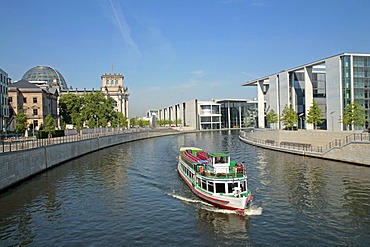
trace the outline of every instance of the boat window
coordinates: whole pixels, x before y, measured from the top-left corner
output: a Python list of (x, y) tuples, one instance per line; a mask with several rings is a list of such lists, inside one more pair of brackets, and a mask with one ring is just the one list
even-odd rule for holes
[(234, 182), (236, 183), (228, 183), (228, 193), (233, 193), (233, 189), (234, 187), (238, 187), (238, 182)]
[(241, 191), (246, 191), (247, 187), (246, 181), (243, 181), (241, 184)]
[(208, 182), (208, 191), (212, 192), (213, 194), (214, 190), (214, 183), (212, 182)]
[(223, 183), (215, 183), (216, 191), (216, 193), (225, 193), (225, 184)]
[(201, 179), (199, 178), (197, 178), (197, 185), (200, 186), (201, 186)]
[(203, 189), (207, 189), (206, 184), (207, 186), (206, 181), (207, 180), (202, 180), (202, 187)]

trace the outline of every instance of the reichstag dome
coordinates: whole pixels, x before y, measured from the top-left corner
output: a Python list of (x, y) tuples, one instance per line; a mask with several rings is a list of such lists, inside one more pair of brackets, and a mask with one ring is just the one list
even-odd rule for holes
[(53, 68), (49, 66), (37, 66), (30, 69), (23, 75), (22, 79), (26, 80), (30, 82), (37, 82), (46, 83), (52, 86), (53, 82), (55, 82), (60, 86), (61, 90), (66, 90), (68, 89), (67, 84), (64, 78), (60, 72)]

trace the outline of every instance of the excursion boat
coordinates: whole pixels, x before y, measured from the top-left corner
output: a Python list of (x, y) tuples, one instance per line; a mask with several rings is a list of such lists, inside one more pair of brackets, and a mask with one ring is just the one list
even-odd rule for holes
[(231, 210), (236, 210), (243, 213), (245, 209), (249, 207), (252, 201), (252, 194), (248, 188), (246, 171), (245, 170), (244, 163), (238, 163), (230, 160), (230, 155), (223, 153), (208, 153), (199, 148), (193, 147), (181, 147), (180, 152), (178, 166), (178, 172), (181, 177), (191, 189), (193, 193), (203, 200), (220, 208)]

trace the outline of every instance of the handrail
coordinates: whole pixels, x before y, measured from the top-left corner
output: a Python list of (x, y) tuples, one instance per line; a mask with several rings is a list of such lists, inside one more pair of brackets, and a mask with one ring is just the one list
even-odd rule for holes
[(11, 152), (30, 149), (59, 144), (64, 143), (79, 141), (89, 139), (99, 138), (105, 136), (128, 133), (139, 132), (144, 131), (146, 132), (151, 130), (149, 129), (138, 129), (134, 128), (130, 129), (125, 129), (121, 127), (112, 128), (111, 126), (107, 128), (83, 129), (82, 134), (78, 135), (78, 134), (69, 135), (47, 139), (10, 139), (5, 141), (3, 140), (0, 141), (0, 153)]
[(351, 143), (365, 142), (364, 143), (370, 142), (370, 133), (353, 133), (349, 135), (342, 139), (336, 139), (323, 146), (313, 146), (301, 143), (289, 142), (290, 143), (284, 142), (277, 142), (273, 140), (267, 140), (254, 138), (246, 136), (246, 132), (240, 130), (240, 136), (245, 139), (256, 144), (281, 148), (300, 151), (309, 152), (321, 153), (322, 154), (326, 153), (333, 149), (337, 148), (341, 148)]

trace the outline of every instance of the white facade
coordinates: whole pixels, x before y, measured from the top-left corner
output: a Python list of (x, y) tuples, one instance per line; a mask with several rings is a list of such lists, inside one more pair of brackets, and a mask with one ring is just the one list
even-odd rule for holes
[(160, 120), (170, 120), (176, 126), (184, 127), (195, 130), (212, 130), (234, 128), (242, 128), (249, 127), (247, 123), (254, 124), (256, 120), (256, 101), (254, 101), (243, 99), (227, 99), (219, 100), (201, 101), (194, 99), (157, 110), (157, 118)]
[[(343, 117), (343, 111), (347, 105), (353, 102), (359, 103), (365, 110), (366, 118), (370, 120), (370, 54), (348, 53), (343, 53), (294, 68), (286, 70), (254, 80), (242, 83), (242, 86), (257, 86), (258, 106), (258, 127), (262, 128), (266, 128), (265, 117), (266, 113), (272, 109), (280, 116), (285, 106), (291, 105), (300, 117), (297, 126), (300, 129), (313, 129), (313, 126), (305, 123), (304, 119), (307, 115), (310, 107), (315, 99), (324, 115), (324, 121), (318, 128), (330, 131), (341, 131), (347, 128), (341, 121)], [(361, 129), (369, 127), (367, 121), (364, 126), (353, 126), (357, 129)], [(280, 124), (279, 125), (280, 130), (285, 127)]]

